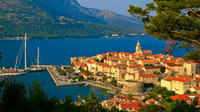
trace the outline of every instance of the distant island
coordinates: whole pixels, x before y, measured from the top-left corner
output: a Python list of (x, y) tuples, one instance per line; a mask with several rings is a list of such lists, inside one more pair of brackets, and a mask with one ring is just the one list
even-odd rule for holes
[(129, 36), (132, 34), (141, 35), (144, 31), (143, 25), (139, 19), (124, 16), (111, 12), (107, 10), (100, 10), (82, 7), (76, 0), (64, 0), (60, 1), (54, 0), (49, 0), (48, 3), (44, 0), (16, 0), (15, 2), (6, 0), (1, 0), (0, 3), (0, 38), (7, 37), (20, 37), (27, 33), (31, 37), (35, 38), (36, 37), (43, 37), (47, 38), (52, 37), (103, 37), (109, 35), (116, 34), (124, 36)]

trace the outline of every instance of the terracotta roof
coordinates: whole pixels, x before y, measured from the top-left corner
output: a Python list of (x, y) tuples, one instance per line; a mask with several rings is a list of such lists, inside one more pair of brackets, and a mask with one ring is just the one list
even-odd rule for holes
[(197, 107), (198, 106), (200, 106), (200, 99), (198, 99)]
[(126, 67), (127, 66), (123, 66), (117, 65), (113, 67), (120, 69), (125, 69)]
[(146, 60), (141, 60), (142, 62), (147, 63), (152, 63), (150, 62), (154, 63), (159, 62), (158, 60), (152, 59), (144, 59)]
[(193, 80), (192, 77), (191, 77), (187, 75), (179, 75), (175, 77), (173, 77), (173, 76), (165, 78), (164, 80), (169, 81), (173, 81), (171, 80), (176, 81), (183, 82), (188, 81), (192, 81)]
[(120, 99), (116, 98), (113, 98), (109, 99), (109, 101), (114, 101), (112, 102), (120, 101)]
[(194, 87), (195, 90), (200, 90), (200, 87)]
[(142, 65), (134, 64), (127, 67), (131, 68), (135, 68), (140, 66)]
[(144, 66), (145, 69), (160, 69), (161, 66)]
[(142, 51), (145, 55), (145, 53), (151, 53), (152, 55), (152, 51), (150, 50), (144, 50)]
[(164, 80), (169, 81), (171, 81), (175, 78), (173, 77), (166, 77), (168, 78), (164, 78)]
[(191, 100), (188, 95), (184, 94), (180, 95), (177, 95), (169, 97), (173, 100), (176, 100), (183, 101), (181, 100), (186, 101), (191, 101)]
[(132, 73), (128, 73), (128, 75), (133, 75), (134, 76), (136, 74)]
[(170, 68), (166, 67), (165, 69), (168, 70), (172, 70)]
[(182, 58), (177, 58), (178, 60), (183, 61), (185, 60)]
[(102, 67), (106, 67), (110, 68), (113, 67), (107, 64), (103, 64), (105, 63), (101, 64)]
[(140, 107), (138, 103), (134, 102), (129, 102), (125, 103), (122, 103), (120, 104), (122, 108), (134, 108), (136, 111), (140, 109)]
[(148, 100), (147, 99), (146, 103), (151, 104), (156, 102), (156, 100), (152, 98)]
[(172, 56), (169, 56), (170, 59), (174, 59), (176, 57)]
[(167, 63), (168, 66), (179, 66), (179, 67), (183, 66), (183, 64), (179, 64), (171, 63)]
[(92, 61), (89, 61), (86, 63), (91, 64), (96, 63)]
[(184, 79), (178, 78), (174, 78), (173, 81), (186, 82), (186, 80)]
[(156, 74), (141, 74), (141, 77), (144, 78), (145, 78), (158, 77)]
[(135, 62), (135, 60), (129, 60), (129, 62)]
[(144, 57), (160, 57), (165, 55), (161, 54), (156, 54), (154, 55), (148, 55)]

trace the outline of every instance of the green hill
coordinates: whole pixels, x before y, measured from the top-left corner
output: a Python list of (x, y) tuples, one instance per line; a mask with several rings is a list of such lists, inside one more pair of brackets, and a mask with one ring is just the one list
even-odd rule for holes
[[(80, 9), (82, 6), (72, 3), (75, 0), (48, 0), (48, 2), (43, 2), (46, 0), (0, 0), (0, 37), (11, 37), (22, 36), (26, 33), (28, 33), (30, 37), (95, 37), (104, 36), (109, 34), (116, 33), (124, 35), (136, 32), (142, 32), (141, 24), (136, 21), (135, 26), (141, 26), (137, 29), (125, 26), (125, 23), (120, 23), (119, 20), (114, 20), (121, 24), (119, 25), (113, 23), (111, 18), (107, 19), (102, 19), (103, 16), (101, 11), (97, 10), (93, 9), (88, 9), (83, 7), (86, 10)], [(100, 14), (100, 11), (102, 15), (98, 17), (87, 13), (93, 13)], [(118, 17), (120, 15), (113, 15)], [(81, 18), (79, 21), (77, 17)], [(127, 19), (123, 19), (124, 22)], [(85, 12), (88, 10), (89, 12)], [(132, 22), (134, 21), (128, 20)]]

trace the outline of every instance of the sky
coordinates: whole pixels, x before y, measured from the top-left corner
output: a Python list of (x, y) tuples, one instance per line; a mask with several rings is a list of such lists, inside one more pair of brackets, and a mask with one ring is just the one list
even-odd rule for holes
[(130, 16), (128, 12), (127, 11), (129, 7), (130, 4), (135, 4), (133, 5), (143, 7), (146, 5), (144, 4), (150, 2), (153, 0), (77, 0), (81, 5), (88, 8), (92, 8), (101, 9), (101, 10), (106, 9), (119, 14), (123, 15)]

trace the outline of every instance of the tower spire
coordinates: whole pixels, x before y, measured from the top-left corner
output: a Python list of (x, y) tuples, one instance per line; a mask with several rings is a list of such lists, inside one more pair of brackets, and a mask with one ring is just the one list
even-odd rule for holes
[(140, 44), (139, 39), (136, 46), (136, 52), (134, 53), (138, 54), (141, 53), (142, 49), (141, 51), (141, 47)]

